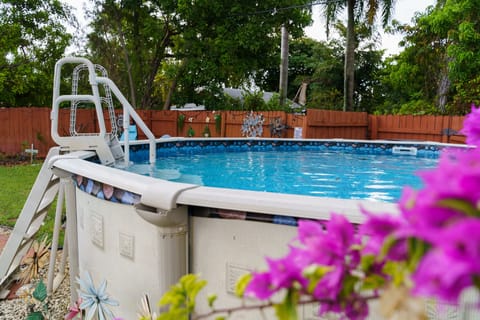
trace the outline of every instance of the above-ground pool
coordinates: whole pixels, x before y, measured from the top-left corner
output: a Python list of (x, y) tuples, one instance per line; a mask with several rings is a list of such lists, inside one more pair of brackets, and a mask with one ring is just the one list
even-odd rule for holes
[(250, 140), (198, 140), (160, 143), (157, 151), (158, 160), (153, 168), (134, 153), (131, 158), (136, 161), (128, 167), (129, 171), (165, 180), (212, 187), (324, 197), (346, 199), (358, 199), (391, 202), (398, 200), (405, 185), (418, 189), (422, 184), (416, 172), (436, 167), (439, 150), (438, 146), (419, 144), (400, 145), (400, 152), (397, 145), (386, 143), (304, 140), (300, 141), (282, 140)]
[[(133, 163), (128, 170), (98, 164), (94, 156), (86, 160), (69, 156), (52, 160), (51, 166), (72, 175), (75, 182), (79, 272), (89, 271), (96, 281), (108, 280), (110, 295), (121, 303), (117, 314), (127, 318), (135, 317), (138, 300), (145, 292), (149, 294), (152, 301), (158, 301), (164, 292), (185, 273), (198, 273), (209, 283), (199, 301), (206, 301), (206, 295), (213, 292), (218, 295), (217, 305), (224, 307), (239, 306), (234, 294), (236, 281), (244, 274), (265, 267), (265, 255), (272, 257), (282, 256), (295, 234), (299, 219), (329, 220), (331, 213), (341, 214), (354, 223), (359, 224), (365, 219), (361, 209), (380, 214), (399, 214), (395, 202), (404, 184), (420, 187), (420, 181), (415, 175), (415, 171), (435, 166), (439, 153), (447, 144), (389, 141), (314, 140), (278, 139), (215, 139), (163, 138), (156, 141), (156, 165), (147, 164), (151, 150), (144, 141), (134, 141), (130, 146), (130, 159)], [(300, 312), (302, 319), (322, 319), (315, 315), (316, 306), (304, 306)], [(212, 175), (222, 183), (226, 181), (242, 182), (243, 186), (216, 185), (210, 181)], [(311, 189), (314, 180), (328, 186), (322, 191)], [(302, 169), (282, 178), (273, 177), (279, 171), (289, 172), (294, 169)], [(297, 185), (296, 191), (277, 190), (272, 187)], [(263, 319), (262, 315), (253, 313), (235, 318)], [(200, 313), (210, 310), (207, 305), (199, 303), (197, 307)], [(311, 180), (293, 181), (299, 175)], [(205, 166), (199, 162), (201, 158), (208, 159)], [(379, 319), (373, 312), (369, 320)], [(225, 154), (238, 158), (226, 160)], [(299, 194), (298, 190), (308, 190), (307, 194)], [(363, 177), (359, 177), (357, 170), (363, 171)], [(266, 165), (274, 164), (273, 169)]]

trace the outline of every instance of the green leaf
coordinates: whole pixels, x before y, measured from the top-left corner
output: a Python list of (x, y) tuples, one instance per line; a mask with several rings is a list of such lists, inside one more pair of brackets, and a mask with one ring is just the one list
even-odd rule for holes
[(217, 298), (217, 295), (215, 294), (209, 294), (207, 298), (208, 302), (208, 306), (211, 308), (213, 308), (213, 305)]
[(362, 288), (360, 289), (365, 290), (371, 290), (378, 289), (384, 285), (385, 284), (385, 280), (382, 276), (374, 274), (367, 276), (363, 281)]
[(252, 275), (249, 273), (243, 275), (237, 280), (235, 288), (235, 293), (237, 297), (243, 297), (244, 293), (246, 288), (250, 282), (252, 278)]
[(40, 311), (36, 311), (34, 312), (33, 312), (28, 315), (27, 316), (26, 320), (43, 320), (45, 319), (43, 315)]
[(412, 271), (415, 269), (419, 262), (426, 252), (428, 248), (428, 244), (423, 241), (419, 239), (414, 238), (410, 238), (408, 239), (409, 251), (409, 257), (408, 261), (409, 265), (409, 269)]
[(404, 263), (391, 261), (387, 261), (384, 266), (382, 270), (384, 273), (391, 276), (393, 280), (393, 283), (398, 286), (399, 285), (405, 280), (405, 271), (406, 269)]
[(282, 303), (277, 304), (274, 306), (278, 320), (297, 320), (298, 318), (297, 310), (297, 306), (299, 295), (297, 291), (293, 289), (289, 289)]
[(169, 310), (161, 315), (160, 320), (174, 319), (187, 319), (189, 315), (193, 312), (195, 308), (196, 299), (198, 292), (208, 283), (204, 280), (200, 280), (197, 275), (191, 274), (187, 274), (180, 279), (178, 283), (170, 287), (170, 288), (162, 297), (159, 302), (160, 307), (161, 306), (169, 305)]
[(312, 265), (304, 269), (303, 275), (309, 280), (308, 290), (311, 294), (319, 282), (324, 276), (326, 274), (334, 269), (334, 267), (330, 266), (316, 265)]
[(47, 289), (43, 281), (39, 281), (33, 293), (33, 297), (37, 300), (41, 302), (42, 302), (46, 299), (47, 295)]
[(358, 278), (348, 274), (344, 276), (343, 285), (341, 291), (341, 297), (347, 297), (351, 296), (352, 292), (354, 292), (355, 287), (359, 280)]
[(392, 235), (390, 235), (386, 237), (382, 246), (379, 257), (378, 257), (380, 261), (384, 260), (390, 250), (394, 245), (397, 241), (397, 239)]
[(371, 268), (374, 263), (376, 258), (374, 255), (369, 254), (367, 255), (363, 255), (361, 258), (360, 267), (361, 265), (361, 270), (366, 271), (367, 271)]
[(467, 216), (478, 217), (480, 216), (480, 211), (475, 208), (470, 202), (462, 199), (443, 199), (438, 202), (438, 205), (443, 208), (452, 209), (466, 214)]

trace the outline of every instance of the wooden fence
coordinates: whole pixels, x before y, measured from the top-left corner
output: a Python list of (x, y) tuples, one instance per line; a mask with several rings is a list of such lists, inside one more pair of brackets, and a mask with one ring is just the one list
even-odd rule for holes
[(405, 140), (412, 140), (431, 141), (449, 143), (465, 143), (465, 137), (459, 133), (463, 125), (464, 116), (429, 116), (431, 115), (418, 116), (406, 115), (402, 116), (386, 115), (384, 116), (369, 116), (370, 121), (369, 125), (370, 139)]
[[(378, 116), (360, 112), (349, 112), (309, 109), (306, 115), (298, 115), (281, 112), (259, 112), (264, 118), (262, 137), (272, 137), (272, 123), (280, 123), (286, 128), (277, 132), (281, 137), (290, 138), (294, 137), (295, 128), (301, 128), (302, 136), (309, 139), (331, 138), (385, 140), (414, 140), (453, 143), (464, 143), (466, 138), (458, 133), (462, 127), (464, 116)], [(157, 138), (165, 135), (174, 136), (187, 136), (189, 132), (193, 132), (195, 137), (202, 137), (207, 129), (211, 137), (242, 137), (241, 129), (248, 112), (244, 111), (223, 111), (219, 112), (205, 111), (176, 111), (138, 110), (139, 115)], [(55, 145), (50, 134), (50, 108), (0, 108), (0, 153), (8, 155), (20, 154), (33, 145), (38, 151), (38, 157), (45, 157), (50, 147)], [(59, 133), (63, 136), (69, 135), (71, 131), (82, 133), (98, 132), (98, 122), (94, 110), (77, 110), (76, 128), (70, 128), (70, 118), (69, 109), (61, 109), (59, 113)], [(111, 122), (106, 112), (104, 116), (108, 130)], [(184, 116), (183, 125), (179, 124), (178, 118)], [(139, 131), (139, 138), (144, 139), (145, 135)]]

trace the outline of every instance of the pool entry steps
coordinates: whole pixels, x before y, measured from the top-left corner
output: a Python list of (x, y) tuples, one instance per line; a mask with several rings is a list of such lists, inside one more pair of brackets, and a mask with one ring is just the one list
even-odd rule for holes
[[(119, 130), (112, 95), (119, 101), (123, 108), (122, 122), (123, 130), (129, 131), (131, 119), (141, 129), (148, 138), (150, 147), (150, 153), (149, 158), (151, 163), (155, 163), (155, 137), (116, 86), (107, 76), (106, 69), (99, 65), (95, 65), (85, 58), (67, 57), (58, 61), (55, 66), (52, 110), (51, 115), (51, 135), (53, 139), (59, 146), (51, 149), (48, 154), (17, 221), (15, 226), (0, 257), (0, 300), (8, 295), (7, 287), (13, 281), (12, 277), (30, 248), (38, 231), (44, 220), (50, 206), (58, 194), (54, 235), (52, 242), (52, 252), (47, 286), (49, 293), (60, 283), (63, 277), (65, 260), (60, 268), (59, 275), (54, 280), (55, 260), (55, 254), (58, 243), (58, 235), (61, 227), (62, 209), (65, 190), (71, 181), (71, 174), (67, 174), (68, 178), (62, 185), (59, 177), (50, 166), (50, 162), (59, 157), (65, 159), (65, 155), (69, 154), (74, 158), (89, 158), (96, 156), (99, 162), (107, 166), (123, 166), (129, 162), (129, 134), (125, 135), (122, 143), (126, 146), (124, 151), (119, 141)], [(90, 133), (76, 131), (81, 125), (77, 123), (77, 109), (84, 104), (94, 105), (99, 132)], [(70, 102), (70, 123), (68, 136), (62, 136), (58, 127), (60, 105)], [(61, 94), (61, 88), (66, 75), (62, 73), (62, 69), (66, 64), (75, 65), (71, 77), (72, 88), (70, 94)], [(86, 70), (90, 89), (89, 94), (81, 94), (79, 90), (81, 77)], [(108, 133), (104, 117), (104, 107), (106, 107), (110, 121), (110, 130)], [(74, 226), (69, 233), (75, 233)], [(66, 220), (76, 221), (75, 217)], [(78, 249), (72, 247), (70, 251)]]
[[(5, 299), (9, 292), (5, 289), (13, 279), (10, 277), (17, 269), (21, 261), (30, 248), (34, 240), (34, 237), (42, 224), (47, 213), (49, 207), (54, 200), (57, 194), (59, 186), (59, 178), (55, 176), (46, 166), (48, 162), (45, 162), (41, 169), (28, 198), (23, 208), (12, 232), (0, 257), (0, 289), (0, 298)], [(58, 155), (58, 148), (54, 148), (49, 151), (47, 158), (48, 159)]]

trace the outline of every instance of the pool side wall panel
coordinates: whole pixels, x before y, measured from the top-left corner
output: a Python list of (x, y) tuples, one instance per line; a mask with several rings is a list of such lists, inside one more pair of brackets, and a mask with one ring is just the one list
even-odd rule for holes
[(148, 293), (154, 307), (163, 293), (187, 271), (187, 259), (186, 252), (187, 240), (186, 229), (182, 232), (170, 232), (165, 228), (158, 227), (146, 221), (139, 216), (132, 205), (119, 204), (97, 198), (77, 189), (77, 216), (79, 247), (79, 259), (80, 277), (89, 271), (97, 288), (103, 280), (107, 280), (107, 292), (111, 298), (119, 301), (120, 307), (111, 307), (114, 314), (125, 319), (136, 319), (140, 300), (144, 294)]

